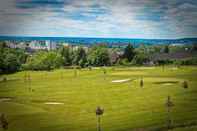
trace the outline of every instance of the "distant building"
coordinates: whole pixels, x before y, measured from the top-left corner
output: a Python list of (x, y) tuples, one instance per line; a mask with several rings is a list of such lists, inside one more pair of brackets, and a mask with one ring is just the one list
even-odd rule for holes
[(49, 40), (45, 41), (45, 42), (47, 50), (55, 50), (57, 47), (57, 43), (54, 41), (50, 41)]
[(44, 41), (31, 41), (29, 44), (29, 48), (36, 50), (43, 50), (47, 49), (45, 45)]
[(57, 47), (57, 43), (52, 41), (47, 40), (45, 41), (31, 41), (29, 44), (29, 48), (36, 50), (55, 50)]

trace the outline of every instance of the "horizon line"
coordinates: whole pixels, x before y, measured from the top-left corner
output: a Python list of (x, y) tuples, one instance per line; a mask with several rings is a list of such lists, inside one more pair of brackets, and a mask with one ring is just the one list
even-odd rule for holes
[(171, 40), (186, 39), (197, 39), (197, 35), (196, 37), (186, 37), (170, 38), (144, 38), (128, 37), (102, 37), (90, 36), (86, 37), (82, 36), (32, 36), (34, 35), (30, 36), (26, 36), (26, 35), (23, 36), (19, 35), (21, 36), (13, 35), (0, 35), (0, 37), (24, 37), (29, 38), (27, 37), (37, 38), (35, 37), (42, 38), (83, 38), (98, 39), (139, 39), (154, 40)]

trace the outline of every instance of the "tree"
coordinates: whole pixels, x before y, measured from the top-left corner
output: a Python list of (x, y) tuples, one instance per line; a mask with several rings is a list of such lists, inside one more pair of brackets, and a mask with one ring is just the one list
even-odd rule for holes
[(25, 65), (24, 66), (25, 69), (36, 70), (50, 70), (61, 67), (63, 64), (64, 59), (62, 58), (60, 54), (57, 53), (52, 51), (50, 52), (41, 51), (36, 53), (33, 56), (29, 57)]
[(132, 64), (136, 64), (141, 65), (145, 62), (147, 62), (149, 60), (148, 55), (146, 55), (142, 53), (135, 55), (132, 61)]
[(88, 56), (88, 62), (90, 65), (99, 66), (103, 66), (110, 65), (110, 60), (109, 53), (106, 47), (107, 46), (103, 46), (99, 45), (100, 46), (96, 46), (91, 49), (90, 52)]
[(126, 58), (130, 63), (135, 55), (134, 48), (131, 44), (128, 44), (128, 45), (125, 49), (124, 51), (123, 58)]
[(75, 54), (74, 57), (73, 63), (76, 65), (78, 65), (82, 67), (88, 66), (87, 65), (87, 55), (85, 50), (81, 47), (80, 48), (76, 50), (74, 54)]
[(61, 47), (59, 50), (59, 54), (60, 53), (63, 58), (64, 56), (64, 65), (67, 66), (68, 66), (72, 65), (73, 53), (69, 47), (63, 47), (65, 46)]
[(0, 47), (0, 75), (3, 71), (5, 66), (4, 63), (4, 52), (3, 48)]
[(140, 84), (141, 89), (144, 85), (143, 77), (142, 79), (141, 77)]
[(193, 51), (197, 51), (197, 43), (193, 43), (191, 49)]
[(97, 131), (101, 131), (101, 127), (100, 118), (103, 113), (104, 113), (104, 109), (102, 109), (99, 107), (97, 107), (96, 111), (96, 115), (98, 119), (97, 120)]
[(0, 42), (0, 49), (5, 48), (7, 48), (8, 47), (6, 43), (7, 42), (2, 41), (4, 42)]
[(183, 88), (187, 89), (188, 87), (188, 83), (189, 82), (185, 81), (183, 83)]
[(164, 49), (164, 53), (169, 53), (169, 46), (167, 45), (165, 45)]
[(7, 130), (8, 128), (8, 122), (4, 114), (1, 114), (0, 119), (0, 124), (4, 130)]
[(167, 111), (168, 115), (167, 126), (167, 128), (170, 129), (172, 125), (172, 121), (170, 117), (171, 106), (172, 108), (174, 105), (172, 101), (171, 102), (171, 98), (169, 95), (166, 102)]
[(13, 49), (9, 48), (6, 46), (0, 43), (0, 73), (12, 73), (18, 71), (20, 69), (22, 64), (26, 61), (26, 56), (27, 56), (23, 50), (19, 49)]
[(9, 72), (13, 72), (18, 71), (20, 67), (20, 63), (19, 60), (18, 60), (16, 55), (11, 53), (9, 53), (9, 55), (8, 53), (4, 59), (4, 61), (5, 69)]

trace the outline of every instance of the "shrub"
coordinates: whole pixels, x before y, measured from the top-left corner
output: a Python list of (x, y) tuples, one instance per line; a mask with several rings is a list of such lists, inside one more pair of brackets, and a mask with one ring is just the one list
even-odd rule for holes
[(183, 83), (183, 88), (186, 88), (184, 89), (188, 88), (188, 83), (189, 82), (185, 81)]
[(144, 54), (138, 54), (137, 56), (136, 54), (132, 61), (133, 64), (137, 65), (141, 65), (149, 60), (148, 56)]
[(179, 60), (175, 60), (174, 59), (173, 64), (178, 65), (197, 65), (197, 58), (188, 58), (190, 59)]
[(143, 87), (144, 85), (143, 79), (141, 79), (140, 82), (140, 87)]
[(121, 65), (128, 66), (132, 64), (126, 59), (123, 59), (119, 60), (119, 65)]
[(0, 119), (0, 124), (4, 130), (7, 130), (8, 128), (8, 123), (7, 119), (6, 119), (4, 114), (1, 114)]
[(88, 63), (89, 65), (98, 66), (105, 66), (110, 65), (110, 59), (108, 49), (104, 46), (100, 46), (102, 45), (93, 47), (92, 48), (89, 53), (88, 56)]
[(135, 55), (134, 48), (132, 44), (128, 44), (128, 45), (124, 50), (123, 58), (127, 59), (130, 63)]
[[(0, 73), (13, 73), (20, 70), (21, 66), (26, 60), (26, 56), (27, 56), (23, 50), (19, 49), (11, 49), (5, 46), (1, 46), (0, 47)], [(1, 45), (1, 42), (0, 44)]]
[(62, 57), (61, 58), (60, 54), (55, 53), (57, 52), (48, 52), (40, 51), (42, 52), (38, 52), (32, 56), (28, 58), (26, 64), (24, 65), (23, 66), (24, 69), (31, 70), (50, 70), (61, 67), (62, 66), (64, 61)]
[(6, 82), (7, 80), (7, 78), (5, 77), (3, 77), (3, 81)]

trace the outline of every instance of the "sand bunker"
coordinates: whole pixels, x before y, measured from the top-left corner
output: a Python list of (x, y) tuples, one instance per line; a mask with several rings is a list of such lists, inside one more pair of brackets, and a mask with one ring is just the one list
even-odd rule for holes
[(164, 83), (166, 84), (161, 84), (167, 86), (174, 85), (171, 83)]
[(121, 80), (113, 80), (112, 83), (121, 83), (130, 81), (132, 79), (125, 79)]
[(65, 103), (57, 102), (46, 102), (43, 104), (50, 105), (63, 105)]
[(0, 98), (0, 102), (5, 102), (13, 100), (11, 99), (13, 98), (5, 97), (4, 98)]
[(158, 84), (167, 86), (177, 84), (180, 82), (178, 81), (164, 81), (160, 82), (154, 82), (154, 84)]

